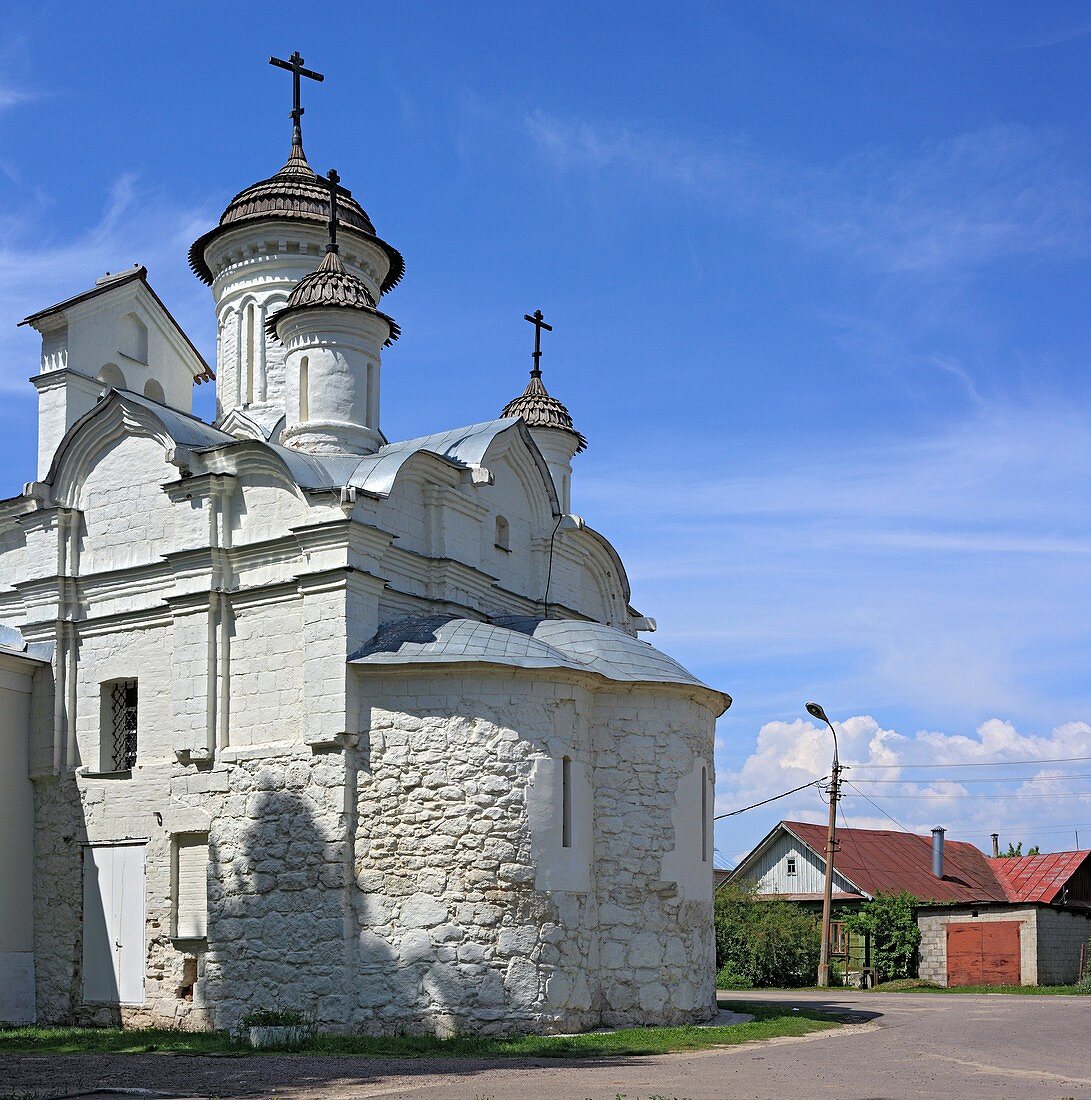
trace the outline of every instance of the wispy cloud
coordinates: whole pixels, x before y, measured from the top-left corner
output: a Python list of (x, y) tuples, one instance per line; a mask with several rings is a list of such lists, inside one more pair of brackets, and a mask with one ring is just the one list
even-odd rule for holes
[(209, 223), (208, 212), (185, 209), (163, 194), (144, 188), (136, 176), (125, 174), (117, 178), (104, 200), (102, 212), (96, 223), (69, 240), (59, 240), (50, 227), (50, 206), (47, 198), (26, 196), (15, 208), (0, 216), (0, 385), (1, 390), (32, 396), (25, 379), (37, 369), (35, 334), (15, 327), (23, 316), (90, 287), (105, 271), (118, 271), (135, 263), (144, 263), (157, 290), (199, 346), (207, 348), (210, 329), (207, 290), (197, 284), (183, 262), (188, 245)]
[[(1046, 405), (982, 410), (959, 425), (914, 442), (869, 436), (817, 450), (811, 441), (783, 439), (741, 450), (661, 441), (654, 466), (580, 480), (578, 504), (622, 544), (639, 608), (659, 618), (664, 643), (736, 696), (744, 714), (753, 695), (775, 710), (780, 693), (821, 681), (834, 697), (961, 719), (996, 710), (1024, 716), (1082, 717), (1091, 705), (1091, 686), (1073, 665), (1074, 655), (1091, 647), (1091, 626), (1081, 608), (1091, 592), (1091, 522), (1080, 502), (1091, 497), (1091, 418), (1079, 410)], [(646, 538), (647, 512), (632, 509), (636, 500), (654, 502), (655, 540)]]
[(837, 254), (867, 268), (888, 273), (927, 274), (975, 268), (1005, 256), (1086, 255), (1091, 248), (1091, 195), (1086, 184), (1066, 168), (1058, 135), (1040, 128), (1004, 124), (907, 148), (891, 145), (866, 149), (830, 164), (793, 164), (758, 152), (750, 143), (737, 138), (700, 142), (656, 132), (638, 125), (603, 125), (536, 112), (525, 118), (525, 130), (543, 157), (559, 172), (595, 174), (615, 188), (621, 183), (681, 189), (725, 214), (763, 220), (770, 232), (790, 235), (806, 247)]

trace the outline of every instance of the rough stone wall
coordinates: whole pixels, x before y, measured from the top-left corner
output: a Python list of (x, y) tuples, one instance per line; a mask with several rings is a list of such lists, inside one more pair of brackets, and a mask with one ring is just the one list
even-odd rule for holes
[(663, 880), (663, 857), (675, 849), (671, 809), (679, 785), (697, 758), (712, 761), (714, 720), (707, 708), (685, 695), (638, 687), (598, 695), (590, 730), (595, 763), (595, 871), (601, 963), (602, 1023), (610, 1026), (685, 1023), (710, 1019), (715, 1009), (715, 953), (712, 920), (712, 872), (709, 864), (705, 898), (687, 898), (677, 882)]
[(353, 975), (344, 907), (344, 765), (341, 755), (315, 756), (304, 746), (295, 746), (285, 755), (241, 760), (223, 772), (226, 790), (218, 803), (210, 831), (209, 915), (207, 945), (196, 1000), (214, 1027), (233, 1027), (249, 1009), (288, 1008), (305, 1011), (324, 1029), (351, 1027)]
[(500, 671), (496, 674), (363, 681), (366, 751), (362, 753), (358, 797), (358, 838), (355, 860), (361, 965), (370, 999), (356, 1016), (367, 1030), (508, 1032), (514, 1030), (577, 1030), (598, 1021), (592, 986), (595, 967), (592, 896), (536, 890), (526, 800), (535, 758), (564, 747), (572, 752), (575, 731), (557, 727), (566, 712), (557, 701), (581, 693), (570, 684), (538, 683)]
[(947, 986), (946, 925), (953, 923), (983, 923), (1009, 921), (1022, 921), (1020, 934), (1021, 985), (1038, 985), (1038, 954), (1036, 908), (1032, 906), (989, 906), (977, 908), (977, 917), (971, 907), (958, 907), (941, 912), (919, 913), (916, 919), (922, 935), (919, 950), (919, 978), (940, 986)]
[(1079, 961), (1081, 944), (1091, 944), (1091, 914), (1081, 911), (1068, 911), (1042, 906), (1037, 909), (1037, 971), (1038, 983), (1044, 985), (1073, 983), (1079, 980)]

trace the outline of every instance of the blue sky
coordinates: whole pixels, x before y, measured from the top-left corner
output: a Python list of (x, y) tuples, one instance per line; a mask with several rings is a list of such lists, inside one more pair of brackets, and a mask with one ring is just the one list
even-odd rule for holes
[[(495, 4), (299, 5), (108, 5), (5, 2), (0, 47), (0, 421), (5, 496), (33, 476), (35, 336), (15, 321), (136, 260), (209, 358), (214, 344), (210, 295), (188, 272), (184, 251), (240, 188), (275, 171), (288, 152), (290, 80), (265, 60), (297, 49), (328, 79), (305, 89), (304, 145), (316, 169), (334, 167), (407, 262), (407, 279), (385, 302), (405, 333), (384, 361), (384, 428), (391, 439), (491, 417), (524, 385), (531, 334), (521, 315), (540, 305), (556, 328), (546, 339), (545, 379), (591, 442), (577, 463), (573, 508), (615, 541), (629, 565), (636, 607), (660, 620), (656, 641), (737, 700), (718, 728), (719, 809), (728, 810), (823, 774), (829, 746), (801, 709), (814, 696), (841, 722), (856, 786), (911, 829), (939, 823), (983, 845), (991, 831), (1048, 848), (1072, 847), (1074, 825), (1091, 841), (1091, 793), (1091, 761), (977, 770), (969, 762), (1091, 756), (1091, 402), (1089, 282), (1091, 171), (1086, 75), (1091, 59), (1091, 14), (1085, 4), (766, 3)], [(814, 791), (721, 824), (717, 849), (732, 861), (784, 814), (819, 819), (824, 806)], [(855, 792), (843, 805), (851, 825), (891, 824)]]

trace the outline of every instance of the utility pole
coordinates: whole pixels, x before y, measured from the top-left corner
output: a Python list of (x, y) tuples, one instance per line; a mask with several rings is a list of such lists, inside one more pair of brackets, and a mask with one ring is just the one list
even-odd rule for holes
[(839, 776), (841, 769), (839, 763), (836, 731), (820, 705), (809, 701), (805, 706), (809, 714), (822, 721), (830, 728), (834, 741), (834, 747), (829, 794), (829, 811), (826, 852), (826, 860), (820, 952), (817, 983), (819, 987), (829, 987), (829, 953), (832, 912), (832, 897), (836, 843), (836, 817), (840, 788)]

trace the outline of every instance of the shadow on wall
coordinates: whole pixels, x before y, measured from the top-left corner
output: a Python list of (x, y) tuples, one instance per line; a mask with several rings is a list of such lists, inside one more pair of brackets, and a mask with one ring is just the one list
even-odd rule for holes
[(336, 765), (295, 761), (285, 765), (263, 766), (249, 774), (238, 768), (234, 777), (240, 788), (228, 800), (230, 809), (214, 822), (210, 839), (208, 950), (205, 959), (201, 998), (216, 1027), (234, 1027), (249, 1010), (298, 1010), (323, 1027), (344, 1027), (352, 1021), (352, 923), (346, 888), (346, 839), (340, 828), (342, 787), (317, 784), (316, 779), (330, 780)]
[[(249, 1010), (298, 1010), (322, 1030), (373, 1034), (506, 1032), (519, 1023), (532, 1024), (512, 1006), (537, 1002), (538, 969), (528, 958), (535, 945), (514, 936), (512, 952), (493, 957), (501, 916), (497, 882), (470, 909), (479, 914), (490, 908), (495, 926), (486, 929), (450, 898), (462, 883), (448, 879), (455, 859), (429, 844), (430, 837), (443, 837), (455, 846), (465, 835), (465, 806), (447, 808), (446, 820), (421, 814), (422, 792), (392, 791), (382, 801), (387, 811), (429, 823), (408, 843), (398, 838), (396, 824), (379, 814), (357, 826), (357, 785), (373, 786), (370, 776), (359, 774), (355, 750), (334, 754), (235, 771), (225, 811), (213, 824), (210, 840), (208, 947), (198, 994), (215, 1028), (234, 1028)], [(514, 932), (536, 924), (532, 908), (510, 895), (501, 918)], [(472, 836), (473, 851), (479, 853), (486, 838)]]

